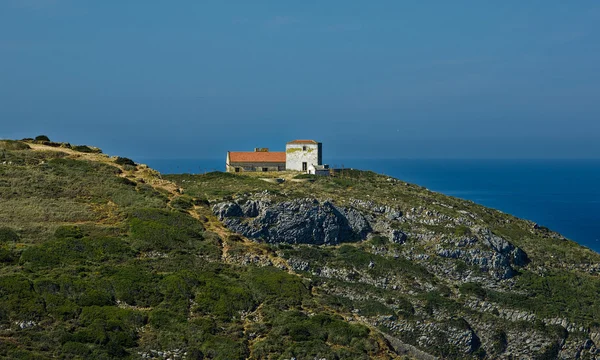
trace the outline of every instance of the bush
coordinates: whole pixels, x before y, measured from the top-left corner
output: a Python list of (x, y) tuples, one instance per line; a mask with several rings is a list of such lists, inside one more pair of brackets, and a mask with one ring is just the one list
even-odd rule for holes
[(184, 211), (192, 209), (194, 205), (193, 203), (193, 199), (187, 196), (179, 196), (172, 200), (170, 204), (172, 207), (178, 210), (182, 210)]
[(114, 290), (115, 298), (125, 302), (130, 305), (146, 307), (151, 306), (157, 306), (164, 298), (156, 284), (160, 281), (160, 277), (152, 273), (147, 269), (138, 264), (132, 265), (123, 266), (115, 268), (115, 273), (110, 276), (112, 286)]
[(377, 236), (373, 236), (369, 241), (372, 245), (377, 246), (381, 246), (385, 245), (389, 243), (389, 239), (387, 237), (378, 235)]
[(461, 237), (470, 236), (472, 233), (471, 229), (469, 227), (462, 225), (459, 226), (454, 229), (454, 234), (459, 237)]
[(49, 137), (45, 135), (39, 135), (35, 137), (35, 140), (38, 141), (50, 141)]
[(84, 237), (84, 235), (83, 230), (76, 226), (61, 226), (56, 229), (54, 236), (58, 239), (70, 239), (68, 238), (76, 239), (80, 239)]
[(23, 276), (17, 275), (0, 276), (0, 301), (4, 313), (12, 320), (37, 320), (46, 314), (43, 298), (34, 291), (32, 282)]
[[(79, 318), (81, 327), (72, 334), (66, 334), (62, 340), (65, 345), (71, 342), (97, 345), (101, 346), (96, 351), (109, 355), (109, 358), (124, 358), (127, 354), (126, 348), (131, 348), (137, 346), (137, 329), (146, 323), (146, 317), (136, 311), (107, 306), (107, 307), (92, 306), (84, 308)], [(67, 345), (68, 351), (84, 351), (83, 347), (72, 345)], [(106, 355), (95, 354), (90, 355), (94, 358), (106, 358)]]
[(369, 354), (377, 350), (377, 345), (369, 337), (370, 331), (366, 326), (350, 324), (344, 321), (341, 317), (322, 312), (313, 316), (309, 316), (299, 311), (273, 312), (272, 330), (255, 345), (254, 349), (258, 358), (267, 358), (269, 354), (276, 353), (286, 357), (309, 358), (318, 358), (325, 357), (335, 359), (355, 359), (368, 358)]
[(250, 292), (248, 287), (225, 276), (220, 276), (213, 273), (204, 273), (199, 275), (200, 284), (198, 291), (195, 297), (196, 306), (195, 311), (206, 315), (212, 315), (222, 320), (230, 320), (231, 318), (239, 316), (240, 311), (249, 311), (254, 308), (256, 304)]
[(7, 227), (0, 227), (0, 244), (15, 243), (19, 241), (19, 236), (11, 229)]
[(69, 342), (64, 343), (62, 347), (62, 353), (65, 354), (69, 354), (84, 357), (90, 354), (91, 352), (90, 348), (86, 345), (81, 343), (73, 342), (69, 341)]
[(24, 250), (20, 260), (21, 264), (30, 264), (33, 268), (41, 267), (54, 266), (62, 264), (68, 264), (94, 262), (98, 263), (110, 260), (119, 260), (132, 256), (133, 252), (125, 242), (119, 238), (105, 237), (92, 238), (84, 237), (80, 237), (81, 234), (76, 231), (63, 233), (61, 230), (56, 239), (45, 242), (39, 245), (31, 246)]
[(24, 150), (29, 150), (30, 146), (29, 145), (19, 141), (9, 140), (0, 140), (0, 149), (9, 150), (17, 150), (15, 151)]
[(128, 158), (124, 157), (118, 157), (115, 159), (115, 163), (119, 165), (125, 165), (136, 166), (137, 164), (132, 160)]
[(294, 175), (294, 179), (316, 179), (320, 176), (317, 175), (311, 174), (300, 174), (295, 176)]
[(72, 150), (85, 153), (96, 153), (97, 151), (85, 145), (74, 145), (76, 146), (72, 146)]
[(473, 295), (481, 299), (482, 299), (486, 297), (486, 291), (481, 285), (477, 283), (467, 282), (468, 283), (461, 284), (459, 288), (460, 293), (462, 294), (469, 295), (467, 294)]
[(136, 182), (129, 179), (125, 177), (119, 177), (117, 181), (122, 184), (124, 185), (131, 186), (136, 186), (137, 184)]
[(491, 340), (492, 342), (492, 350), (497, 354), (503, 353), (505, 350), (507, 346), (507, 336), (506, 332), (502, 329), (497, 329), (492, 336)]
[(134, 240), (134, 246), (142, 251), (148, 251), (152, 250), (165, 251), (176, 249), (194, 248), (198, 246), (203, 237), (204, 228), (200, 222), (188, 215), (178, 212), (153, 209), (140, 209), (132, 212), (129, 222), (131, 235)]
[(0, 263), (12, 263), (14, 260), (12, 252), (7, 249), (3, 248), (0, 247)]
[(290, 304), (300, 304), (303, 298), (309, 294), (307, 287), (302, 283), (301, 278), (284, 272), (272, 267), (261, 267), (259, 268), (250, 268), (250, 271), (245, 274), (243, 278), (245, 283), (249, 286), (256, 299), (261, 302), (270, 299), (276, 300), (283, 303)]

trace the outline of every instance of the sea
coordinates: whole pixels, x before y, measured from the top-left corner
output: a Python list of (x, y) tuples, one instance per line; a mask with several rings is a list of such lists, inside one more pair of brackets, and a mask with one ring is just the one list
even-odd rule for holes
[[(327, 162), (332, 166), (373, 171), (426, 187), (430, 190), (456, 197), (470, 200), (482, 205), (500, 210), (518, 217), (531, 220), (549, 228), (580, 244), (600, 253), (600, 160), (478, 160), (457, 159), (447, 160), (425, 159), (341, 159)], [(220, 159), (138, 159), (162, 173), (203, 173), (211, 171), (224, 171), (224, 160)]]

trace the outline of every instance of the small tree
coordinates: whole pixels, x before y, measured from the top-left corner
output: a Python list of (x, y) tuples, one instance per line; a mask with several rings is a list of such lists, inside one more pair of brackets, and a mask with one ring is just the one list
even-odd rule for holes
[(38, 141), (50, 141), (49, 137), (45, 135), (39, 135), (35, 137), (35, 140)]
[(136, 166), (136, 163), (132, 160), (128, 158), (124, 157), (117, 157), (115, 161), (115, 163), (121, 165), (125, 165)]

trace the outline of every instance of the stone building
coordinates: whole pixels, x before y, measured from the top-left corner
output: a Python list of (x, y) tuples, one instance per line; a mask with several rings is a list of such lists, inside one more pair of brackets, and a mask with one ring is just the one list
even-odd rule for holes
[(330, 175), (330, 170), (328, 165), (314, 165), (310, 164), (308, 168), (308, 174), (318, 175), (322, 176), (326, 176)]
[(257, 148), (252, 152), (227, 152), (226, 167), (226, 172), (262, 172), (273, 171), (294, 170), (309, 173), (309, 168), (315, 175), (318, 169), (321, 174), (325, 174), (325, 170), (329, 168), (322, 166), (322, 144), (313, 140), (295, 140), (287, 143), (285, 152), (271, 152), (266, 148)]
[(322, 165), (322, 144), (313, 140), (294, 140), (286, 144), (286, 170), (293, 170), (307, 172), (310, 165)]
[(269, 149), (263, 148), (257, 148), (252, 152), (227, 152), (226, 165), (226, 172), (253, 172), (260, 171), (264, 172), (271, 171), (282, 171), (286, 169), (286, 152), (270, 152)]

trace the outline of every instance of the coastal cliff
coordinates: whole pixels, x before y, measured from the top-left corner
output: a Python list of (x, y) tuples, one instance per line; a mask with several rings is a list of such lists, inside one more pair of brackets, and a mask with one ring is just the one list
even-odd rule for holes
[(438, 358), (489, 359), (600, 359), (600, 255), (544, 227), (474, 203), (436, 193), (419, 186), (366, 171), (348, 170), (331, 177), (314, 177), (296, 182), (292, 173), (282, 173), (283, 182), (270, 182), (251, 176), (221, 173), (164, 175), (128, 159), (104, 155), (99, 149), (45, 141), (0, 141), (0, 358), (42, 358), (283, 359)]

